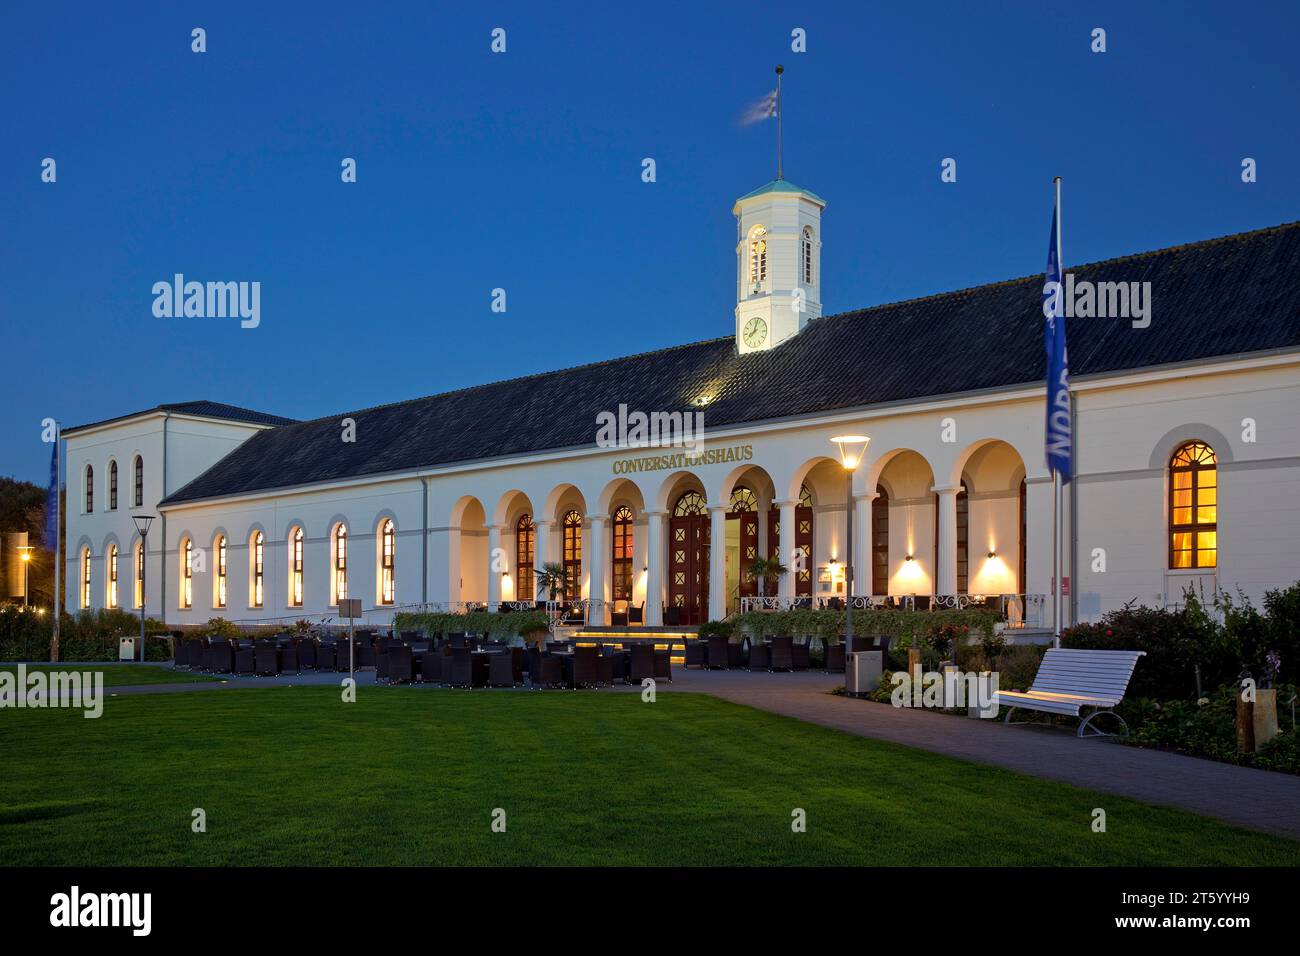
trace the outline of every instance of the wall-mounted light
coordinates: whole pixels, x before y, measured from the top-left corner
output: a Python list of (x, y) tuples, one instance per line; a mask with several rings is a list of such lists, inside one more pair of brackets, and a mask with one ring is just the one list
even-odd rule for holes
[(908, 562), (910, 562), (914, 560), (914, 559), (913, 555), (909, 554), (907, 554), (905, 560)]
[(987, 559), (993, 559), (997, 557), (996, 552), (991, 550), (987, 554)]

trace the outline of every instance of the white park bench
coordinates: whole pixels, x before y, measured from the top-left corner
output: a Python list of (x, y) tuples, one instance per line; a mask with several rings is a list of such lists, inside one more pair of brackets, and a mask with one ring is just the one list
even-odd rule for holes
[(1004, 722), (1009, 723), (1013, 710), (1020, 709), (1077, 717), (1085, 710), (1091, 711), (1078, 727), (1077, 736), (1112, 736), (1090, 726), (1096, 717), (1109, 714), (1122, 724), (1124, 736), (1128, 733), (1127, 723), (1112, 709), (1122, 701), (1136, 664), (1143, 651), (1073, 649), (1054, 648), (1047, 650), (1028, 692), (999, 691), (994, 694), (997, 704), (1008, 709)]

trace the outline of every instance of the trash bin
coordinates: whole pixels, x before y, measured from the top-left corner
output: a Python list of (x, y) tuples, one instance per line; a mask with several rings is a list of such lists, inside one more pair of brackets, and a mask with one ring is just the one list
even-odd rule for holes
[(124, 661), (136, 660), (136, 650), (137, 638), (133, 637), (121, 637), (119, 641), (119, 660)]
[(883, 653), (877, 650), (853, 652), (847, 655), (846, 678), (846, 692), (850, 695), (866, 694), (876, 689), (881, 681), (883, 666)]

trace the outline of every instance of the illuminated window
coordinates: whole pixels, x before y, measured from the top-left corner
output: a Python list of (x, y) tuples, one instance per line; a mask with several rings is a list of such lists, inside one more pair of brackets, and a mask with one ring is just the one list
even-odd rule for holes
[(565, 599), (571, 601), (579, 600), (581, 595), (582, 545), (582, 519), (577, 510), (567, 512), (563, 519), (563, 563), (568, 573), (568, 587), (565, 593)]
[(347, 530), (345, 525), (340, 524), (335, 531), (332, 547), (334, 553), (333, 568), (333, 605), (348, 597), (347, 578)]
[(381, 574), (380, 579), (380, 603), (385, 604), (393, 604), (395, 600), (395, 527), (393, 521), (389, 519), (384, 521), (381, 530), (380, 559)]
[(303, 531), (302, 527), (296, 527), (291, 534), (290, 559), (289, 602), (291, 606), (300, 607), (303, 603)]
[(143, 480), (144, 476), (143, 469), (143, 460), (141, 456), (136, 456), (134, 462), (134, 507), (138, 508), (143, 506)]
[(674, 507), (674, 517), (700, 516), (706, 514), (706, 501), (700, 493), (693, 491), (688, 491), (681, 496)]
[(535, 579), (535, 540), (536, 530), (532, 515), (525, 513), (518, 519), (516, 527), (516, 571), (517, 579), (516, 600), (531, 600), (536, 598)]
[(91, 552), (89, 548), (84, 548), (81, 557), (81, 571), (80, 608), (87, 609), (91, 607)]
[(118, 502), (118, 467), (116, 461), (114, 460), (110, 462), (109, 471), (109, 511), (117, 510)]
[(182, 551), (180, 605), (182, 609), (192, 608), (193, 562), (193, 548), (192, 541), (188, 538), (183, 542)]
[(251, 606), (255, 608), (263, 608), (264, 598), (264, 535), (260, 530), (253, 534), (250, 544), (250, 559), (251, 581), (250, 590)]
[(767, 279), (767, 267), (766, 228), (758, 226), (751, 231), (749, 241), (749, 275), (750, 285), (756, 287), (761, 285)]
[(612, 543), (612, 600), (632, 601), (633, 594), (633, 514), (627, 506), (617, 508), (611, 523)]
[(748, 487), (738, 486), (733, 491), (731, 495), (731, 513), (744, 513), (755, 512), (757, 507), (757, 500), (755, 495)]
[(872, 518), (872, 595), (887, 595), (889, 591), (889, 500), (887, 490), (881, 485), (877, 485), (877, 496), (873, 502), (871, 510)]
[(1217, 564), (1217, 458), (1210, 446), (1198, 441), (1185, 444), (1175, 451), (1169, 467), (1169, 568), (1174, 569), (1215, 568)]
[(106, 574), (107, 582), (106, 607), (113, 608), (118, 608), (118, 547), (114, 544), (110, 544), (106, 553)]
[(811, 227), (806, 227), (803, 231), (801, 246), (803, 281), (805, 285), (811, 285), (813, 281), (813, 233)]
[(969, 507), (968, 490), (964, 480), (955, 501), (956, 517), (956, 565), (957, 593), (967, 594), (969, 578)]
[(84, 481), (84, 504), (86, 513), (92, 513), (94, 509), (94, 474), (92, 466), (87, 465), (85, 470)]
[(216, 572), (214, 586), (214, 608), (225, 608), (227, 603), (227, 539), (222, 535), (217, 538), (215, 549)]
[(143, 602), (144, 568), (144, 552), (141, 542), (136, 542), (134, 549), (134, 558), (133, 563), (134, 567), (133, 604), (134, 608), (140, 608)]

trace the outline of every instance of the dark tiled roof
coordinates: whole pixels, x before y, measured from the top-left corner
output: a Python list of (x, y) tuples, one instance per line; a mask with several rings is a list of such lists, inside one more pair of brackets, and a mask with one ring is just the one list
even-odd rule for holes
[[(1040, 275), (821, 318), (779, 348), (741, 356), (731, 336), (427, 397), (346, 414), (356, 420), (357, 442), (341, 442), (340, 415), (260, 432), (166, 500), (178, 502), (523, 453), (594, 445), (597, 413), (625, 403), (634, 411), (686, 411), (701, 394), (716, 397), (704, 414), (708, 428), (1042, 382), (1045, 372)], [(1134, 329), (1126, 319), (1071, 319), (1068, 325), (1070, 366), (1074, 377), (1300, 346), (1300, 222), (1071, 268), (1077, 280), (1150, 282), (1154, 304), (1150, 328)]]
[(153, 408), (120, 416), (114, 418), (63, 429), (61, 434), (65, 436), (80, 431), (146, 414), (161, 412), (169, 412), (245, 423), (276, 426), (296, 424), (297, 420), (265, 413), (224, 403), (202, 400), (190, 402), (161, 404)]

